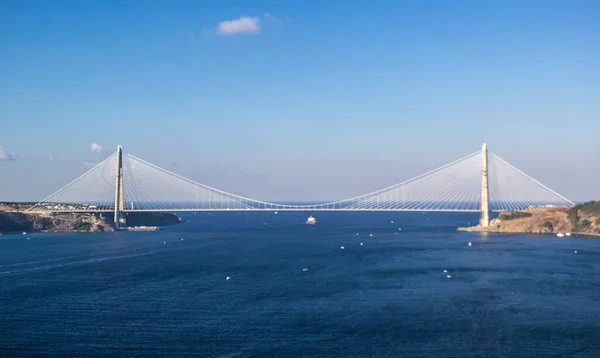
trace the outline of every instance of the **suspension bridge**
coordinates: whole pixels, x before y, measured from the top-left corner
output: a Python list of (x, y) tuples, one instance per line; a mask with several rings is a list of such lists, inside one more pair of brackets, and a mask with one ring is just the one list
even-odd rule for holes
[(125, 222), (123, 213), (132, 212), (237, 211), (417, 211), (440, 212), (481, 212), (480, 226), (489, 226), (489, 213), (510, 210), (516, 211), (548, 206), (570, 206), (574, 203), (487, 150), (485, 143), (482, 149), (450, 163), (413, 178), (379, 190), (351, 198), (327, 203), (310, 205), (298, 205), (280, 204), (252, 199), (234, 194), (196, 182), (126, 153), (118, 146), (117, 152), (26, 211), (32, 213), (86, 213), (107, 212), (114, 213), (115, 226)]

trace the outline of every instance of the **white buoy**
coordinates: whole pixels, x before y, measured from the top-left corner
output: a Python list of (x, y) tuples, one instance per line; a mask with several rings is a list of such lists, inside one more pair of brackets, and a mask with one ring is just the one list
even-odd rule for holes
[(391, 221), (392, 225), (394, 222), (392, 219)]
[(357, 237), (359, 234), (360, 233), (356, 233)]
[(226, 280), (229, 280), (231, 278), (228, 276), (227, 275)]
[(574, 253), (577, 254), (579, 252), (576, 250), (574, 250)]
[(346, 248), (343, 246), (341, 246), (342, 251), (344, 249)]
[(28, 240), (31, 238), (27, 237), (27, 241)]
[(273, 213), (278, 214), (278, 212), (276, 211)]
[(26, 232), (21, 233), (24, 235), (26, 235)]
[(363, 246), (363, 243), (361, 241), (360, 245)]
[(166, 244), (166, 242), (163, 242), (163, 244)]
[(400, 231), (403, 229), (399, 228), (397, 229)]
[(308, 268), (304, 268), (303, 271), (304, 272), (308, 271)]
[(370, 237), (373, 237), (373, 234), (370, 234)]
[(185, 240), (183, 239), (185, 238), (181, 238), (181, 241)]
[(447, 270), (443, 270), (444, 273), (447, 273)]
[(449, 279), (453, 276), (450, 275), (445, 276)]
[(469, 241), (468, 246), (472, 246), (472, 243), (470, 242)]

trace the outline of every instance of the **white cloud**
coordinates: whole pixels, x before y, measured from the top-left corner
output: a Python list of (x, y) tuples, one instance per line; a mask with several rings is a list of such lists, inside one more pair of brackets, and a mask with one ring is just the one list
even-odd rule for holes
[(192, 37), (201, 36), (210, 36), (214, 35), (229, 36), (244, 34), (252, 34), (256, 35), (262, 33), (263, 29), (263, 25), (274, 24), (278, 25), (290, 21), (294, 20), (288, 17), (279, 18), (267, 12), (266, 11), (262, 17), (251, 17), (242, 15), (238, 18), (226, 21), (219, 22), (216, 27), (210, 28), (204, 28), (198, 33), (192, 34)]
[(243, 15), (236, 19), (232, 19), (234, 20), (220, 22), (217, 27), (217, 31), (216, 31), (218, 35), (228, 35), (228, 36), (240, 34), (259, 34), (261, 31), (261, 19), (257, 17), (248, 17)]
[(6, 150), (1, 146), (0, 147), (0, 161), (14, 160), (16, 155), (15, 154), (14, 152), (9, 152)]
[(102, 152), (103, 149), (102, 146), (96, 143), (94, 143), (90, 144), (90, 148), (89, 146), (91, 152), (95, 152), (99, 153)]

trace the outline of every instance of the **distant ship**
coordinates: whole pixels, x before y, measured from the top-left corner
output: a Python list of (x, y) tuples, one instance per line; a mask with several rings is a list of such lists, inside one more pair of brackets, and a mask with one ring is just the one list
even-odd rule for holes
[(306, 222), (306, 224), (310, 225), (314, 225), (318, 222), (316, 220), (313, 216), (309, 216)]

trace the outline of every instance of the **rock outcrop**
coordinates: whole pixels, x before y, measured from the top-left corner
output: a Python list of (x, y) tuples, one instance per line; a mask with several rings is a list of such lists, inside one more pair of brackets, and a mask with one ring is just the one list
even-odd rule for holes
[[(64, 213), (42, 214), (33, 214), (11, 211), (0, 211), (0, 233), (17, 232), (31, 232), (35, 231), (50, 232), (97, 232), (114, 231), (114, 225), (113, 216), (109, 213)], [(126, 213), (127, 226), (163, 226), (176, 224), (182, 221), (174, 214), (157, 212), (158, 213)]]
[(500, 213), (498, 217), (492, 220), (489, 227), (485, 228), (480, 226), (461, 228), (458, 230), (465, 231), (498, 232), (511, 233), (574, 233), (592, 235), (600, 235), (600, 202), (591, 201), (583, 204), (579, 204), (572, 207), (554, 207), (538, 208), (525, 211), (509, 211)]

